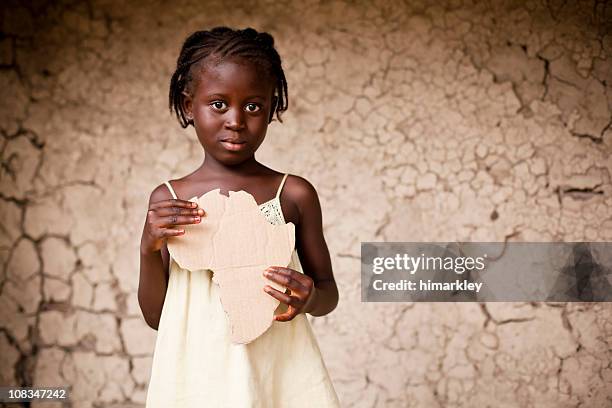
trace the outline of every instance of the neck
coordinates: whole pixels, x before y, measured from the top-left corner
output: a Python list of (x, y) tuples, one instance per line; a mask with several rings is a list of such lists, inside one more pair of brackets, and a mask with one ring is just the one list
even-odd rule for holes
[(203, 163), (200, 167), (200, 170), (210, 175), (222, 175), (245, 176), (252, 175), (260, 171), (262, 166), (255, 158), (254, 155), (241, 163), (230, 165), (222, 163), (216, 160), (211, 156), (205, 154), (205, 159)]

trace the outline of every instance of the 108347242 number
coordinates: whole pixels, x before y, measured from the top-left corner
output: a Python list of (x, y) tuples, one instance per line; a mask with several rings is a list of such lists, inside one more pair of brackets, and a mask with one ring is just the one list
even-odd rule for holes
[(69, 400), (69, 387), (0, 387), (0, 402), (26, 402), (38, 400), (54, 401)]

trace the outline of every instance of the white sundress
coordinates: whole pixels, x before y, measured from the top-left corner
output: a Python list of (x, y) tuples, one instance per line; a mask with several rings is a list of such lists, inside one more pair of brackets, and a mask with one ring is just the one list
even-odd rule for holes
[[(159, 324), (146, 400), (146, 408), (252, 407), (257, 408), (298, 407), (339, 407), (339, 401), (322, 358), (318, 344), (306, 315), (302, 313), (289, 322), (274, 321), (267, 331), (249, 344), (234, 344), (230, 342), (230, 325), (220, 302), (218, 286), (213, 282), (211, 270), (188, 270), (182, 268), (170, 257), (169, 281)], [(280, 203), (280, 194), (286, 178), (285, 174), (274, 199), (258, 206), (271, 224), (285, 223)], [(303, 273), (297, 252), (294, 250), (288, 267)], [(275, 313), (284, 312), (287, 307), (282, 302)], [(173, 197), (177, 197), (170, 183), (165, 181)]]

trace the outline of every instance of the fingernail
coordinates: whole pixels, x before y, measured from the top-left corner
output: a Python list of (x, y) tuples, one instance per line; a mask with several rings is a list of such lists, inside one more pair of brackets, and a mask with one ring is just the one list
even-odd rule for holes
[(203, 215), (204, 214), (204, 210), (202, 209), (198, 209), (198, 214)]

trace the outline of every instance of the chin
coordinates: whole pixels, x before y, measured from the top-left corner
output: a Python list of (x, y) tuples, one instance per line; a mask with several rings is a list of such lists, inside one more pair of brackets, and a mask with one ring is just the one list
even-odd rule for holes
[(249, 156), (232, 154), (230, 153), (231, 154), (226, 154), (219, 158), (218, 161), (225, 165), (230, 166), (238, 165), (243, 163), (246, 161), (250, 160), (253, 156), (254, 155), (247, 155)]

